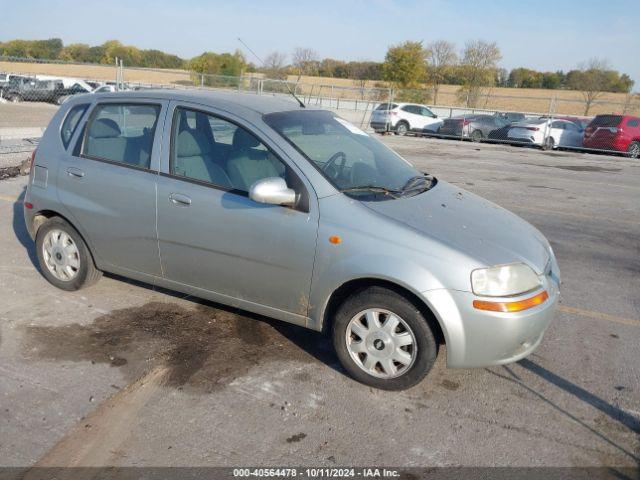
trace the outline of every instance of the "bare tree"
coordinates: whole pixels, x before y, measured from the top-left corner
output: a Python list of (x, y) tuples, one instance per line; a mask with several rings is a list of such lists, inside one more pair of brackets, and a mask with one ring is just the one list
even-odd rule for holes
[(284, 72), (286, 65), (287, 55), (279, 52), (271, 52), (264, 60), (264, 71), (266, 75), (270, 78), (280, 79), (284, 76)]
[(456, 63), (458, 58), (456, 53), (454, 44), (445, 40), (440, 40), (430, 43), (425, 49), (427, 64), (427, 83), (432, 84), (433, 96), (433, 103), (437, 104), (439, 88), (441, 84), (445, 82), (446, 76), (449, 74)]
[(580, 65), (578, 70), (571, 71), (567, 75), (567, 85), (572, 89), (581, 91), (585, 105), (584, 115), (588, 115), (591, 108), (596, 100), (604, 94), (604, 92), (610, 89), (611, 82), (610, 67), (608, 62), (603, 59), (592, 58)]
[(502, 58), (499, 48), (495, 42), (490, 43), (482, 40), (475, 40), (467, 43), (462, 53), (462, 59), (460, 64), (463, 81), (463, 85), (459, 92), (459, 98), (465, 102), (467, 106), (475, 107), (479, 101), (484, 87), (489, 87), (495, 84), (498, 63)]
[(622, 113), (627, 114), (640, 113), (640, 94), (630, 92), (626, 94)]
[(316, 51), (309, 48), (296, 47), (292, 55), (292, 63), (298, 72), (298, 83), (303, 75), (312, 75), (317, 72), (319, 64), (319, 57)]

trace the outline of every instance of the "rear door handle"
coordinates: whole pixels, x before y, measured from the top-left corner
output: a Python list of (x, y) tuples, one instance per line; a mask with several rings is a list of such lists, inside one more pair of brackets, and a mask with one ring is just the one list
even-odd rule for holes
[(68, 175), (73, 177), (80, 178), (84, 177), (85, 173), (82, 170), (75, 167), (70, 167), (66, 170)]
[(190, 206), (191, 204), (191, 198), (183, 194), (177, 193), (173, 193), (169, 195), (169, 197), (170, 201), (175, 204), (179, 206)]

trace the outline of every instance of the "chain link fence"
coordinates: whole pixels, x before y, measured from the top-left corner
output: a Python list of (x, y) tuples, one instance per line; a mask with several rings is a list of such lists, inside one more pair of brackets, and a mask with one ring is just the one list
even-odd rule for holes
[(0, 93), (0, 101), (43, 101), (60, 104), (69, 95), (94, 91), (136, 90), (155, 88), (192, 88), (229, 91), (240, 93), (289, 97), (292, 92), (307, 105), (332, 110), (363, 129), (384, 134), (412, 135), (456, 140), (537, 147), (543, 149), (562, 149), (619, 154), (640, 158), (640, 94), (631, 94), (624, 96), (599, 93), (589, 95), (580, 92), (490, 88), (464, 89), (460, 87), (444, 85), (438, 88), (410, 89), (396, 89), (372, 82), (325, 79), (296, 78), (272, 79), (259, 74), (236, 76), (214, 75), (184, 71), (87, 64), (43, 63), (13, 63), (0, 59)]

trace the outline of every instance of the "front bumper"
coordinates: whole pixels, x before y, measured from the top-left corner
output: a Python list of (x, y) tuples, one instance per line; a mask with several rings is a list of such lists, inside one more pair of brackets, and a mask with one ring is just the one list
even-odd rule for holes
[[(560, 293), (557, 281), (552, 276), (546, 276), (543, 282), (543, 287), (549, 295), (548, 300), (536, 307), (513, 313), (491, 312), (473, 308), (473, 300), (478, 299), (473, 293), (454, 290), (441, 289), (424, 292), (422, 296), (437, 317), (445, 337), (447, 353), (447, 366), (451, 368), (460, 368), (481, 367), (511, 363), (525, 357), (534, 351), (540, 343), (546, 330), (553, 319)], [(533, 296), (537, 291), (523, 296), (508, 300), (514, 301)]]

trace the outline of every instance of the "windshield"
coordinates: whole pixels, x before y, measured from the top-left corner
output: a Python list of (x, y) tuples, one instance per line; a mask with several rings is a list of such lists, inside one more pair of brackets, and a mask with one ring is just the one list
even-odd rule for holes
[(429, 188), (433, 183), (433, 179), (418, 171), (406, 161), (383, 144), (348, 122), (327, 111), (302, 110), (273, 113), (264, 116), (265, 122), (274, 129), (316, 166), (337, 189), (346, 193), (360, 197), (366, 196), (396, 198), (409, 192), (416, 194)]

